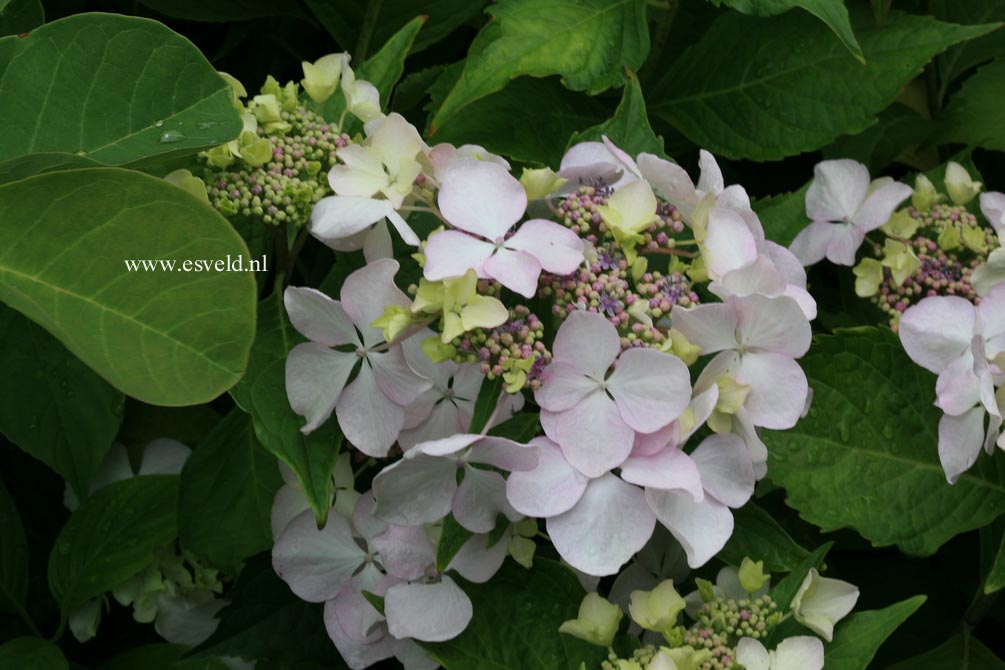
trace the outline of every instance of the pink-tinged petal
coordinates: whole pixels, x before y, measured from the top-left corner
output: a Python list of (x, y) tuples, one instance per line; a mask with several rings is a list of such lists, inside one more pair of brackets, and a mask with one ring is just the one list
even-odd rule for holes
[(681, 442), (679, 422), (675, 421), (652, 433), (636, 433), (631, 455), (641, 457), (654, 455), (671, 446), (676, 446)]
[(689, 342), (700, 348), (703, 355), (736, 348), (738, 344), (736, 337), (738, 322), (738, 316), (732, 306), (728, 304), (715, 303), (701, 305), (688, 309), (678, 306), (674, 306), (671, 313), (672, 326), (683, 334)]
[(545, 438), (537, 438), (530, 443), (537, 447), (539, 452), (537, 467), (529, 471), (511, 473), (506, 481), (506, 491), (509, 502), (517, 511), (530, 517), (547, 518), (561, 514), (571, 509), (581, 498), (589, 480), (567, 462), (560, 448), (553, 442)]
[(465, 542), (449, 564), (447, 569), (455, 571), (467, 580), (476, 583), (484, 583), (497, 573), (504, 561), (507, 554), (508, 541), (512, 533), (507, 533), (489, 548), (488, 543), (490, 539), (488, 535), (475, 535)]
[(542, 428), (545, 434), (550, 440), (554, 441), (557, 439), (558, 425), (558, 418), (561, 413), (552, 412), (542, 409), (539, 417)]
[(506, 500), (506, 482), (498, 472), (476, 469), (469, 466), (465, 468), (464, 477), (454, 497), (452, 510), (454, 517), (461, 526), (472, 532), (486, 534), (495, 528), (498, 514), (504, 514), (509, 520), (517, 520), (520, 516)]
[(189, 447), (176, 440), (168, 438), (158, 438), (149, 442), (143, 450), (137, 475), (176, 474), (180, 474), (186, 462), (192, 451)]
[(761, 244), (762, 252), (767, 255), (786, 283), (805, 288), (807, 278), (805, 269), (797, 257), (788, 249), (772, 241), (766, 241)]
[(406, 458), (414, 458), (422, 454), (433, 457), (453, 456), (481, 439), (482, 435), (474, 434), (465, 433), (452, 435), (448, 437), (418, 444), (407, 453)]
[(428, 568), (435, 564), (436, 552), (423, 526), (407, 526), (389, 525), (386, 530), (373, 538), (373, 548), (379, 553), (381, 564), (389, 575), (405, 581), (417, 580), (425, 575)]
[(874, 230), (882, 226), (889, 220), (893, 213), (902, 202), (912, 195), (913, 189), (905, 184), (895, 182), (882, 185), (870, 193), (853, 218), (856, 226), (866, 232)]
[(335, 410), (339, 425), (346, 439), (359, 450), (368, 455), (379, 458), (385, 457), (390, 447), (395, 443), (404, 423), (404, 409), (384, 395), (378, 388), (373, 370), (365, 363), (356, 377), (345, 389), (340, 397)]
[(980, 195), (979, 203), (983, 215), (996, 231), (1001, 231), (1005, 226), (1005, 193), (997, 192), (985, 192)]
[(986, 343), (987, 355), (992, 358), (1005, 349), (1005, 308), (1005, 284), (999, 284), (993, 288), (981, 299), (981, 303), (976, 308), (981, 334)]
[(794, 357), (801, 357), (808, 351), (812, 337), (811, 327), (797, 302), (785, 296), (774, 297), (755, 294), (731, 298), (727, 301), (733, 307), (738, 316), (737, 329), (739, 333), (739, 344), (748, 350), (782, 353)]
[(968, 352), (947, 366), (939, 375), (936, 386), (937, 399), (935, 405), (947, 414), (957, 416), (965, 412), (981, 402), (981, 381), (974, 372), (974, 363), (973, 356)]
[(985, 439), (984, 417), (985, 413), (983, 407), (976, 407), (958, 416), (944, 415), (939, 424), (939, 443), (938, 448), (940, 460), (948, 482), (953, 485), (962, 473), (966, 472), (975, 463)]
[(363, 590), (373, 592), (385, 576), (369, 561), (360, 572), (348, 583), (340, 591), (332, 601), (335, 617), (345, 635), (353, 641), (373, 644), (387, 636), (385, 619), (363, 595)]
[(785, 291), (786, 283), (780, 273), (774, 266), (770, 259), (765, 256), (759, 256), (752, 262), (740, 268), (727, 272), (711, 285), (709, 290), (723, 299), (729, 295), (748, 295), (754, 293), (758, 293), (766, 295), (777, 295)]
[(812, 221), (850, 222), (866, 197), (870, 183), (868, 169), (862, 164), (850, 159), (824, 161), (816, 165), (814, 171), (814, 179), (806, 194), (806, 214)]
[[(398, 442), (407, 452), (419, 443), (439, 440), (456, 434), (465, 431), (470, 421), (468, 417), (462, 415), (457, 405), (449, 400), (441, 400), (440, 395), (436, 394), (436, 402), (425, 419), (412, 428), (403, 430), (399, 435)], [(407, 418), (409, 409), (405, 409)]]
[[(569, 409), (579, 403), (585, 396), (599, 388), (597, 379), (588, 377), (570, 364), (562, 361), (554, 361), (544, 368), (542, 375), (542, 384), (535, 392), (535, 400), (540, 407), (549, 411), (560, 412)], [(598, 378), (603, 379), (602, 375)]]
[(783, 295), (792, 299), (798, 304), (801, 310), (808, 321), (816, 320), (817, 314), (817, 305), (815, 300), (812, 296), (806, 289), (790, 284), (784, 290)]
[(748, 228), (759, 242), (764, 240), (763, 228), (755, 212), (751, 209), (749, 196), (741, 185), (732, 185), (725, 188), (716, 195), (716, 205), (733, 210), (739, 214), (747, 224)]
[(650, 456), (631, 456), (621, 466), (621, 476), (625, 481), (648, 488), (686, 492), (696, 501), (701, 501), (704, 497), (701, 474), (695, 461), (678, 447), (672, 446)]
[(527, 206), (527, 197), (522, 185), (503, 167), (497, 164), (473, 159), (458, 159), (444, 176), (438, 195), (438, 204), (445, 219), (456, 228), (481, 236), (493, 242), (503, 237), (522, 216)]
[(558, 176), (568, 180), (569, 184), (566, 188), (575, 188), (582, 184), (592, 183), (595, 179), (601, 179), (606, 183), (616, 187), (631, 177), (624, 174), (625, 170), (603, 142), (582, 142), (573, 146), (566, 152), (561, 161)]
[[(364, 230), (392, 215), (400, 217), (395, 213), (392, 203), (386, 200), (377, 200), (366, 197), (330, 196), (321, 199), (314, 207), (311, 213), (309, 227), (311, 234), (327, 245), (351, 238)], [(406, 224), (407, 234), (414, 238), (415, 234)]]
[(606, 135), (602, 135), (602, 142), (617, 162), (624, 167), (627, 172), (638, 179), (642, 179), (638, 166), (632, 157), (625, 151), (613, 143)]
[[(338, 604), (337, 600), (327, 602), (324, 609), (324, 619), (326, 630), (339, 654), (348, 666), (354, 670), (363, 670), (393, 656), (389, 635), (380, 636), (375, 642), (362, 642), (347, 633), (339, 619), (337, 612)], [(352, 598), (357, 599), (363, 597), (355, 593)], [(364, 599), (365, 603), (372, 609), (372, 605)], [(354, 630), (354, 634), (361, 634)]]
[(479, 440), (472, 448), (466, 459), (469, 463), (478, 463), (513, 472), (533, 470), (538, 464), (538, 449), (531, 445), (526, 445), (501, 437), (486, 436)]
[(810, 636), (794, 636), (781, 641), (775, 649), (774, 667), (784, 670), (790, 668), (802, 670), (824, 670), (825, 664), (824, 644), (818, 638)]
[(826, 257), (833, 263), (837, 265), (854, 266), (856, 253), (865, 239), (863, 230), (855, 226), (847, 224), (834, 224), (832, 236), (827, 248)]
[(804, 372), (796, 361), (783, 354), (751, 352), (743, 355), (734, 376), (737, 381), (752, 387), (744, 405), (753, 424), (766, 428), (780, 430), (792, 428), (803, 415), (808, 392), (808, 383)]
[(976, 311), (972, 303), (962, 298), (953, 296), (937, 296), (924, 299), (904, 312), (900, 319), (898, 333), (905, 350), (914, 362), (937, 374), (970, 349), (977, 322)]
[(395, 657), (402, 665), (404, 670), (434, 670), (440, 667), (439, 663), (428, 655), (420, 646), (410, 639), (404, 639), (400, 640), (389, 636), (392, 649)]
[(399, 268), (398, 263), (391, 259), (380, 259), (366, 265), (348, 276), (342, 286), (340, 295), (343, 308), (362, 335), (365, 346), (370, 347), (383, 341), (383, 334), (380, 329), (371, 327), (372, 323), (384, 314), (384, 307), (394, 305), (408, 308), (411, 303), (407, 297), (394, 283), (394, 278)]
[(426, 262), (424, 268), (424, 275), (427, 280), (434, 281), (462, 276), (470, 269), (474, 269), (481, 277), (485, 276), (483, 266), (494, 250), (494, 246), (488, 242), (459, 231), (445, 230), (433, 234), (429, 237), (425, 249)]
[(367, 263), (382, 259), (392, 259), (394, 256), (393, 243), (386, 223), (382, 221), (375, 224), (373, 228), (366, 232), (362, 248), (365, 259)]
[(289, 352), (285, 366), (286, 391), (291, 407), (297, 414), (306, 418), (307, 422), (300, 430), (305, 433), (313, 431), (328, 419), (344, 391), (346, 382), (359, 359), (354, 353), (340, 352), (312, 342), (298, 344)]
[(450, 459), (420, 455), (414, 458), (400, 460), (385, 468), (373, 479), (373, 493), (377, 503), (375, 515), (387, 522), (402, 525), (420, 525), (437, 521), (449, 514), (457, 485), (456, 480), (457, 464)]
[(709, 272), (714, 276), (720, 276), (754, 262), (758, 258), (757, 241), (741, 217), (734, 211), (716, 207), (709, 212), (706, 238), (704, 242)]
[(543, 269), (553, 274), (563, 276), (573, 273), (584, 261), (584, 251), (583, 240), (574, 232), (562, 225), (543, 219), (532, 219), (523, 223), (515, 234), (504, 243), (506, 248), (523, 251), (535, 257)]
[(648, 348), (634, 348), (626, 351), (619, 357), (614, 371), (607, 381), (607, 389), (613, 398), (624, 421), (634, 430), (645, 433), (653, 433), (678, 418), (687, 408), (691, 399), (691, 389), (689, 372), (687, 367), (678, 357)]
[(312, 341), (330, 347), (358, 342), (358, 338), (351, 319), (340, 303), (316, 289), (304, 287), (288, 287), (284, 293), (284, 305), (293, 327)]
[(387, 351), (367, 354), (366, 360), (372, 369), (376, 385), (380, 392), (393, 402), (404, 407), (418, 398), (421, 393), (431, 388), (432, 384), (430, 380), (419, 377), (408, 365), (401, 347), (392, 345)]
[(274, 498), (270, 514), (270, 521), (273, 539), (277, 538), (291, 521), (304, 511), (310, 508), (309, 504), (302, 490), (287, 484), (279, 488)]
[(442, 576), (439, 583), (396, 584), (388, 589), (385, 598), (385, 613), (390, 634), (399, 639), (408, 638), (428, 642), (439, 642), (451, 639), (463, 632), (472, 618), (472, 605), (466, 594), (447, 576)]
[(600, 576), (614, 574), (638, 551), (643, 547), (652, 535), (656, 519), (646, 502), (645, 496), (641, 489), (624, 482), (612, 474), (607, 474), (590, 482), (582, 497), (569, 512), (547, 519), (547, 531), (561, 557), (575, 568), (589, 575)]
[(583, 374), (588, 375), (599, 381), (604, 379), (608, 369), (614, 362), (620, 350), (621, 341), (616, 328), (604, 317), (596, 313), (577, 311), (569, 315), (558, 330), (552, 349), (554, 360), (566, 363)]
[(700, 197), (691, 178), (684, 169), (677, 165), (651, 154), (643, 153), (638, 156), (639, 169), (646, 181), (650, 183), (655, 192), (679, 209), (686, 220), (690, 220), (690, 216)]
[(604, 393), (599, 391), (591, 394), (573, 408), (559, 414), (557, 418), (557, 441), (569, 463), (589, 478), (597, 477), (620, 465), (629, 456), (634, 440), (634, 431), (622, 418), (615, 403)]
[(751, 457), (742, 439), (733, 434), (716, 434), (705, 439), (691, 455), (699, 470), (701, 483), (707, 494), (729, 507), (738, 508), (745, 504), (753, 494), (755, 481)]
[(339, 515), (330, 515), (324, 528), (319, 530), (312, 511), (308, 510), (297, 516), (280, 534), (272, 551), (272, 561), (275, 572), (286, 582), (297, 596), (310, 602), (323, 602), (335, 597), (342, 587), (365, 561), (365, 554), (355, 541), (347, 521)]
[(512, 250), (504, 247), (499, 249), (484, 262), (483, 269), (486, 275), (494, 279), (507, 288), (527, 298), (532, 298), (536, 292), (538, 282), (541, 272), (541, 265), (537, 259), (528, 252)]
[(372, 542), (373, 538), (384, 531), (387, 527), (387, 523), (375, 515), (376, 507), (376, 501), (371, 490), (359, 495), (352, 509), (351, 521), (356, 534), (360, 536), (368, 543)]
[[(713, 383), (699, 392), (696, 383), (695, 394), (691, 402), (691, 409), (694, 416), (694, 424), (692, 428), (679, 436), (679, 443), (682, 447), (690, 437), (702, 427), (711, 415), (718, 401), (719, 393), (718, 386)], [(731, 353), (714, 358), (706, 368), (710, 367), (718, 360), (724, 360), (734, 358)]]
[(798, 233), (789, 248), (795, 257), (805, 266), (813, 265), (824, 259), (837, 229), (837, 224), (825, 222), (813, 222)]
[(697, 185), (697, 189), (707, 193), (717, 194), (725, 189), (725, 185), (722, 173), (713, 155), (706, 150), (702, 149), (699, 154), (699, 159), (700, 177)]
[(682, 545), (687, 556), (688, 565), (692, 568), (697, 568), (703, 565), (720, 551), (733, 533), (733, 518), (729, 508), (710, 496), (706, 496), (701, 502), (696, 502), (689, 496), (683, 493), (662, 491), (655, 489), (646, 489), (646, 499), (660, 521)]

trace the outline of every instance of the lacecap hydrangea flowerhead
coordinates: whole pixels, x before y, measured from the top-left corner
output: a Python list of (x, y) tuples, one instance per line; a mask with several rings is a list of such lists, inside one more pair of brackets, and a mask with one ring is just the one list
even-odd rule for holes
[[(809, 387), (797, 360), (807, 352), (815, 310), (802, 265), (792, 252), (767, 240), (742, 186), (726, 184), (713, 156), (702, 151), (697, 183), (679, 166), (653, 153), (630, 156), (607, 138), (572, 145), (558, 166), (515, 170), (505, 159), (476, 145), (429, 144), (405, 117), (380, 111), (375, 88), (354, 76), (348, 55), (337, 54), (306, 64), (301, 86), (270, 81), (251, 100), (236, 81), (234, 100), (247, 119), (241, 138), (204, 156), (210, 200), (220, 211), (275, 226), (297, 241), (309, 233), (335, 252), (336, 263), (352, 269), (330, 294), (309, 287), (289, 286), (283, 296), (286, 315), (303, 338), (286, 359), (286, 392), (306, 434), (335, 420), (346, 440), (326, 526), (319, 528), (294, 477), (275, 497), (273, 567), (301, 599), (324, 603), (327, 632), (351, 667), (362, 668), (395, 655), (410, 669), (435, 665), (418, 644), (450, 639), (464, 630), (473, 613), (462, 584), (489, 580), (507, 558), (529, 566), (539, 542), (548, 541), (566, 563), (586, 576), (616, 575), (661, 527), (681, 545), (692, 568), (708, 562), (733, 534), (732, 510), (746, 503), (766, 469), (767, 452), (757, 430), (792, 428), (806, 409)], [(323, 120), (318, 105), (344, 110), (337, 123)]]
[(876, 304), (888, 317), (890, 327), (897, 331), (907, 354), (919, 365), (938, 375), (936, 405), (945, 413), (939, 424), (939, 456), (949, 484), (974, 465), (982, 449), (990, 454), (1005, 447), (1005, 436), (1001, 431), (1005, 409), (1005, 193), (982, 192), (983, 186), (963, 165), (950, 160), (941, 175), (945, 187), (940, 190), (926, 174), (916, 176), (914, 188), (882, 178), (870, 182), (867, 168), (852, 160), (835, 160), (819, 163), (806, 197), (806, 214), (813, 222), (796, 237), (791, 249), (807, 266), (826, 258), (837, 264), (853, 266), (856, 294)]

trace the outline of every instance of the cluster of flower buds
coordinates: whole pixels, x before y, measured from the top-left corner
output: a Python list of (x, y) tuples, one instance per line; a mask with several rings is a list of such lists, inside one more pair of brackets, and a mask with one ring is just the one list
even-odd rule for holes
[[(824, 652), (822, 640), (808, 635), (786, 637), (770, 653), (762, 644), (783, 620), (792, 618), (828, 642), (832, 641), (834, 625), (853, 609), (858, 597), (858, 589), (845, 581), (821, 577), (815, 569), (809, 571), (785, 613), (781, 613), (769, 593), (770, 575), (764, 573), (762, 563), (745, 558), (739, 568), (727, 567), (720, 570), (715, 584), (696, 578), (698, 589), (684, 598), (675, 590), (673, 580), (661, 581), (651, 591), (637, 590), (632, 592), (626, 609), (634, 624), (646, 632), (643, 641), (628, 658), (622, 658), (611, 648), (600, 670), (823, 670)], [(596, 593), (589, 593), (583, 600), (577, 617), (562, 624), (560, 631), (600, 646), (612, 647), (625, 610)], [(689, 626), (679, 625), (684, 612), (694, 622)]]
[[(918, 364), (938, 375), (936, 405), (945, 413), (939, 425), (939, 456), (948, 481), (952, 483), (975, 463), (982, 449), (991, 455), (997, 447), (1005, 450), (1005, 435), (1001, 430), (1005, 413), (1005, 193), (985, 192), (962, 165), (949, 161), (944, 173), (945, 193), (941, 193), (927, 176), (917, 176), (914, 189), (886, 178), (870, 181), (866, 167), (854, 161), (838, 160), (819, 163), (806, 197), (806, 213), (813, 222), (793, 241), (792, 250), (807, 265), (826, 257), (834, 263), (854, 266), (857, 295), (873, 300), (889, 317), (889, 325), (898, 332), (906, 352)], [(868, 242), (857, 266), (856, 254), (864, 242)], [(896, 210), (909, 197), (909, 206)]]

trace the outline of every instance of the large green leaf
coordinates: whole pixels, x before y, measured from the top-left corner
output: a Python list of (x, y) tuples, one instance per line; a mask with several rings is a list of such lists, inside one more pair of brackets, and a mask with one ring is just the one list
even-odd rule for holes
[(345, 667), (325, 631), (321, 604), (304, 602), (291, 592), (289, 588), (273, 571), (270, 554), (266, 553), (255, 557), (248, 562), (228, 595), (229, 604), (217, 615), (221, 622), (215, 632), (187, 657), (194, 661), (221, 656), (235, 656), (258, 661), (260, 667), (298, 668), (303, 667), (332, 669)]
[(37, 153), (13, 158), (0, 163), (0, 185), (48, 172), (91, 167), (102, 167), (101, 163), (81, 155), (65, 153)]
[[(461, 25), (472, 20), (481, 13), (486, 0), (440, 0), (431, 3), (427, 0), (385, 0), (378, 2), (371, 0), (306, 0), (306, 4), (344, 50), (349, 50), (353, 55), (361, 58), (366, 56), (370, 45), (384, 43), (408, 22), (418, 16), (428, 16), (428, 21), (412, 50), (417, 52), (440, 41)], [(359, 47), (364, 46), (368, 48), (360, 52)], [(360, 35), (365, 32), (366, 38)]]
[[(52, 332), (72, 352), (122, 392), (147, 402), (168, 405), (196, 404), (209, 401), (233, 385), (243, 374), (254, 333), (255, 281), (252, 272), (184, 272), (181, 263), (186, 260), (222, 261), (248, 258), (245, 244), (224, 218), (194, 196), (162, 180), (135, 172), (110, 167), (48, 173), (0, 186), (0, 298)], [(178, 263), (174, 271), (129, 271), (125, 260), (158, 259)]]
[(1005, 667), (1005, 662), (1000, 659), (982, 643), (967, 632), (963, 632), (954, 636), (936, 648), (887, 668), (889, 670), (1000, 670)]
[(23, 609), (28, 583), (28, 550), (24, 531), (18, 511), (5, 486), (0, 481), (0, 612), (17, 612)]
[(606, 654), (605, 650), (557, 632), (562, 622), (576, 617), (584, 592), (575, 575), (567, 568), (551, 560), (538, 558), (529, 571), (508, 560), (488, 583), (478, 585), (466, 584), (465, 589), (473, 604), (474, 616), (467, 628), (461, 635), (447, 642), (422, 645), (432, 657), (451, 670), (481, 670), (490, 667), (496, 670), (539, 670), (574, 669), (585, 663), (587, 668), (599, 667)]
[(598, 93), (624, 80), (624, 67), (636, 70), (642, 65), (649, 51), (649, 38), (644, 0), (499, 0), (487, 9), (494, 19), (477, 36), (471, 47), (461, 76), (430, 121), (430, 129), (435, 132), (467, 105), (506, 86), (510, 79), (523, 75), (541, 77), (556, 74), (561, 75), (566, 86), (574, 90)]
[(40, 0), (0, 0), (0, 36), (15, 35), (27, 32), (43, 24), (44, 20), (44, 10)]
[(710, 0), (717, 5), (725, 5), (745, 14), (759, 16), (773, 16), (785, 13), (794, 8), (801, 8), (823, 21), (859, 61), (864, 63), (865, 59), (854, 33), (844, 0)]
[(593, 98), (567, 90), (555, 76), (543, 79), (525, 78), (517, 79), (503, 89), (476, 101), (459, 112), (436, 135), (436, 140), (458, 144), (471, 143), (483, 146), (490, 151), (507, 156), (517, 161), (557, 166), (566, 148), (566, 140), (571, 134), (600, 122), (608, 113), (604, 106)]
[[(938, 63), (941, 82), (940, 95), (944, 94), (953, 81), (973, 67), (1001, 56), (1005, 54), (1005, 41), (1000, 34), (992, 34), (952, 47), (939, 57)], [(935, 0), (933, 4), (938, 18), (960, 24), (973, 24), (1005, 21), (1005, 0)]]
[(189, 648), (181, 645), (160, 643), (136, 647), (116, 655), (98, 667), (98, 670), (227, 670), (232, 667), (220, 659), (214, 658), (202, 660), (188, 660), (183, 658)]
[(943, 115), (939, 118), (936, 137), (943, 142), (959, 142), (969, 146), (1000, 151), (1005, 151), (1005, 117), (993, 111), (1000, 106), (1005, 96), (1005, 61), (996, 61), (984, 67), (964, 82), (963, 86), (952, 98)]
[(810, 411), (793, 430), (766, 433), (764, 437), (769, 449), (769, 477), (787, 490), (787, 503), (825, 531), (850, 526), (878, 546), (895, 544), (911, 555), (930, 555), (955, 534), (985, 525), (1005, 511), (1005, 459), (983, 457), (952, 486), (947, 483), (937, 455), (937, 426), (941, 415), (934, 405), (935, 377), (909, 360), (896, 336), (887, 329), (860, 328), (820, 337), (802, 362), (815, 396)]
[(852, 158), (867, 165), (871, 174), (881, 174), (887, 166), (895, 160), (900, 159), (906, 162), (912, 158), (912, 150), (922, 144), (932, 132), (933, 123), (905, 105), (895, 104), (880, 112), (876, 124), (859, 133), (843, 136), (822, 150), (826, 159)]
[(303, 338), (290, 326), (280, 297), (274, 294), (260, 305), (257, 334), (245, 378), (230, 392), (236, 403), (253, 417), (255, 432), (261, 444), (293, 469), (299, 479), (320, 525), (327, 519), (332, 494), (331, 477), (343, 438), (334, 417), (307, 436), (299, 431), (303, 421), (290, 407), (285, 388), (285, 364), (288, 351)]
[(856, 612), (842, 622), (835, 628), (833, 641), (825, 648), (825, 666), (827, 670), (866, 670), (879, 648), (888, 637), (925, 602), (926, 596), (916, 596), (879, 610)]
[(231, 89), (194, 45), (159, 23), (145, 19), (108, 14), (79, 14), (44, 25), (24, 38), (8, 37), (0, 40), (0, 127), (0, 160), (40, 152), (82, 153), (102, 163), (113, 165), (143, 162), (158, 158), (190, 154), (230, 140), (241, 131), (241, 120), (233, 105)]
[(117, 586), (155, 562), (160, 552), (177, 536), (178, 475), (145, 475), (115, 482), (99, 490), (73, 514), (56, 539), (49, 561), (48, 576), (50, 589), (64, 612)]
[(606, 135), (612, 142), (633, 156), (643, 152), (659, 155), (663, 155), (664, 151), (663, 139), (655, 134), (649, 122), (645, 103), (637, 76), (633, 73), (629, 73), (627, 82), (623, 91), (622, 98), (612, 117), (603, 123), (576, 134), (570, 139), (569, 146), (584, 141), (598, 141)]
[(720, 552), (717, 557), (738, 567), (746, 556), (755, 561), (763, 561), (766, 569), (770, 571), (789, 572), (797, 568), (810, 552), (796, 543), (771, 515), (753, 503), (749, 503), (734, 512), (734, 531), (728, 542)]
[(984, 591), (987, 594), (993, 593), (1000, 590), (1005, 587), (1005, 535), (1003, 535), (999, 548), (985, 580)]
[(243, 560), (272, 546), (270, 513), (275, 493), (282, 484), (275, 458), (260, 446), (253, 430), (251, 416), (235, 408), (198, 446), (186, 463), (181, 475), (179, 518), (179, 536), (184, 547), (214, 566), (231, 569), (235, 574)]
[(864, 66), (850, 57), (842, 45), (828, 36), (826, 27), (805, 13), (792, 12), (769, 20), (728, 13), (715, 20), (699, 42), (672, 63), (666, 75), (647, 96), (650, 111), (671, 123), (694, 143), (727, 157), (773, 160), (822, 147), (843, 134), (858, 133), (876, 122), (876, 114), (893, 102), (904, 85), (915, 77), (932, 57), (952, 45), (990, 32), (996, 25), (962, 26), (940, 22), (930, 17), (894, 13), (881, 28), (870, 19), (856, 31), (868, 64)]
[(208, 2), (204, 0), (139, 0), (143, 4), (166, 16), (193, 21), (228, 22), (276, 16), (290, 16), (306, 18), (298, 3), (292, 2), (277, 2), (273, 0), (212, 0)]
[(13, 443), (51, 467), (69, 483), (80, 499), (86, 498), (90, 489), (90, 481), (116, 436), (122, 418), (124, 397), (65, 348), (57, 339), (16, 311), (0, 305), (0, 373), (7, 382), (0, 388), (0, 431)]
[(8, 641), (0, 646), (0, 668), (15, 670), (68, 670), (69, 666), (60, 649), (50, 642), (36, 637), (20, 637)]

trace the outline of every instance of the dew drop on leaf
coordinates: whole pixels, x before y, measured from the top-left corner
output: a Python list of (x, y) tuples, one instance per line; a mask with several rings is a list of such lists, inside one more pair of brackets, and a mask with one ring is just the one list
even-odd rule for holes
[(159, 137), (158, 142), (162, 144), (175, 143), (182, 141), (185, 137), (182, 133), (175, 131), (164, 131)]

